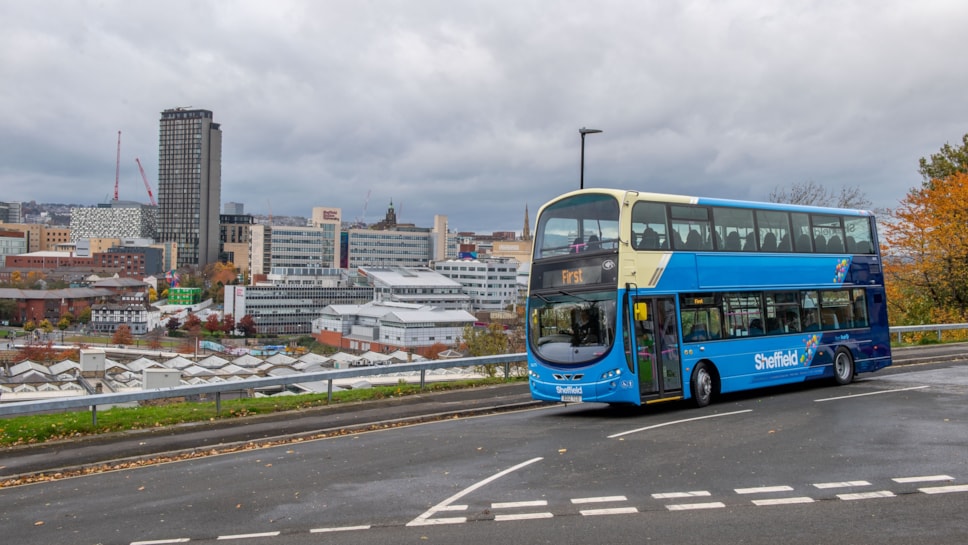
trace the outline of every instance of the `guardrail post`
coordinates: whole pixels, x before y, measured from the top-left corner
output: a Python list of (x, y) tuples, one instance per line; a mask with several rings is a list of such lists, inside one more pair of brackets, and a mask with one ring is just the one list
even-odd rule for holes
[(331, 404), (332, 403), (333, 391), (333, 380), (329, 378), (328, 383), (327, 398), (327, 402)]
[(96, 405), (92, 405), (91, 407), (92, 417), (92, 424), (95, 429), (97, 426), (97, 410)]
[(220, 418), (221, 402), (221, 392), (216, 392), (216, 416)]
[(510, 370), (510, 362), (505, 362), (504, 365), (504, 379), (506, 383), (509, 380)]
[(942, 330), (939, 326), (937, 333), (938, 341), (941, 342), (942, 340)]
[(420, 374), (420, 390), (424, 390), (425, 388), (425, 380), (426, 370), (421, 369)]

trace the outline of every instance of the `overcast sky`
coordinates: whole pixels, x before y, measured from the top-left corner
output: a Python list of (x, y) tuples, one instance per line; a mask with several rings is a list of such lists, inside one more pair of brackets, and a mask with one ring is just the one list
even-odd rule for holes
[(857, 185), (877, 207), (892, 207), (919, 183), (918, 160), (968, 133), (968, 68), (968, 1), (651, 0), (627, 1), (331, 1), (92, 1), (0, 0), (0, 200), (96, 204), (113, 195), (118, 130), (122, 131), (120, 198), (148, 202), (134, 159), (139, 157), (157, 195), (158, 130), (161, 110), (189, 106), (211, 110), (223, 129), (222, 202), (242, 202), (247, 213), (309, 216), (313, 206), (340, 206), (347, 221), (364, 215), (369, 223), (381, 219), (392, 200), (400, 221), (430, 227), (434, 213), (448, 215), (451, 229), (465, 231), (521, 230), (526, 204), (533, 222), (540, 204), (579, 185), (580, 126), (604, 130), (586, 138), (585, 185), (766, 201), (774, 187), (813, 181), (836, 190)]

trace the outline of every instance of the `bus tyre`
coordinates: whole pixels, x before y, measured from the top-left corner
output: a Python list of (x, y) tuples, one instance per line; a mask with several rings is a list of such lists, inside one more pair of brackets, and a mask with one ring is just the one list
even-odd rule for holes
[(712, 399), (713, 391), (713, 377), (709, 369), (709, 365), (704, 362), (700, 362), (695, 365), (691, 379), (691, 386), (692, 396), (696, 405), (701, 408), (709, 405)]
[(851, 383), (854, 377), (854, 364), (853, 359), (849, 351), (845, 348), (841, 347), (836, 350), (833, 363), (834, 379), (837, 385), (845, 385)]

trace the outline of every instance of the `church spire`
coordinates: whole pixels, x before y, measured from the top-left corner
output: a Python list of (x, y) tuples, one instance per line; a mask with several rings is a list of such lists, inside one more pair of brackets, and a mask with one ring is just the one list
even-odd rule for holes
[(529, 217), (528, 207), (526, 203), (524, 222), (524, 227), (522, 233), (522, 240), (526, 241), (530, 241), (531, 237)]

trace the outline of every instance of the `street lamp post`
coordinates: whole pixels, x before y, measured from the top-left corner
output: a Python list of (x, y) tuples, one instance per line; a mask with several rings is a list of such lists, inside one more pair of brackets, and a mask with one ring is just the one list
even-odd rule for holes
[(604, 132), (602, 130), (594, 129), (589, 129), (582, 127), (579, 131), (581, 138), (581, 156), (580, 179), (580, 189), (584, 189), (584, 160), (585, 138), (586, 134), (592, 134)]

